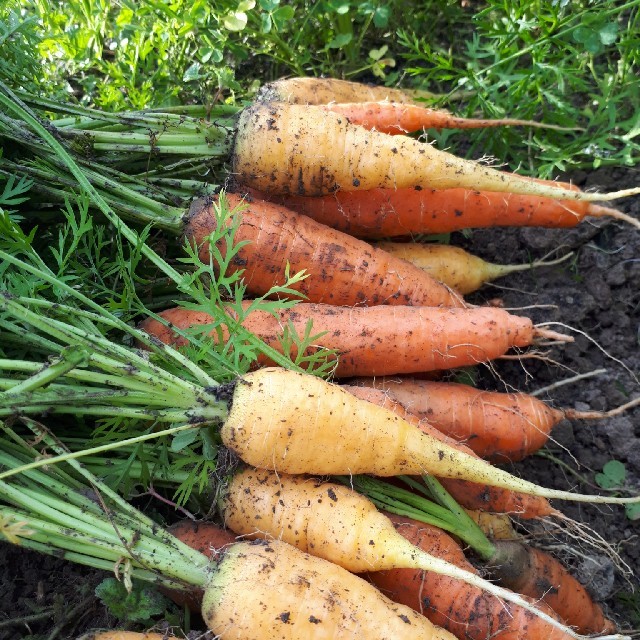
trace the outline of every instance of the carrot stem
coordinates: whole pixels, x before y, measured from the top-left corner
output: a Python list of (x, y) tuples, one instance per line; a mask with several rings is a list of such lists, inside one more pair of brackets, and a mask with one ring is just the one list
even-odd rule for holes
[[(125, 556), (131, 561), (131, 575), (174, 586), (178, 584), (200, 586), (206, 584), (208, 559), (160, 529), (154, 522), (135, 509), (73, 460), (68, 461), (77, 477), (84, 477), (88, 484), (79, 480), (70, 482), (67, 475), (55, 465), (48, 467), (47, 472), (24, 470), (24, 457), (32, 459), (37, 451), (30, 447), (10, 428), (1, 426), (7, 438), (0, 439), (0, 463), (12, 469), (22, 468), (21, 474), (10, 481), (0, 480), (0, 495), (5, 503), (0, 508), (0, 533), (10, 542), (50, 553), (65, 549), (63, 555), (78, 562), (111, 569)], [(44, 431), (31, 422), (28, 426), (32, 427), (40, 438), (55, 451), (61, 451), (59, 445)], [(10, 451), (16, 447), (5, 446), (10, 437), (21, 449), (21, 456), (17, 458)], [(90, 496), (98, 497), (96, 503)]]

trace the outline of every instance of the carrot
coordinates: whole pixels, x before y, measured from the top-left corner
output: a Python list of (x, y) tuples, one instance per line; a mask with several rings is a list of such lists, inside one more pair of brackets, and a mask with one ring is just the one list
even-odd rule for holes
[(447, 128), (468, 129), (485, 128), (505, 126), (528, 126), (542, 128), (564, 129), (564, 128), (528, 120), (508, 118), (493, 119), (469, 118), (457, 117), (445, 110), (429, 108), (418, 105), (385, 101), (368, 101), (341, 103), (334, 102), (321, 106), (328, 111), (342, 115), (347, 118), (349, 122), (366, 128), (390, 135), (397, 135), (420, 131), (429, 128), (440, 129)]
[[(308, 322), (312, 320), (314, 332), (327, 332), (316, 339), (316, 345), (337, 350), (339, 357), (335, 372), (338, 377), (419, 372), (472, 365), (499, 357), (511, 348), (531, 345), (540, 337), (553, 337), (559, 335), (534, 327), (529, 319), (512, 315), (501, 309), (490, 307), (468, 309), (396, 306), (358, 307), (337, 307), (326, 305), (298, 303), (293, 308), (275, 311), (275, 315), (262, 311), (254, 311), (245, 316), (242, 326), (276, 349), (281, 349), (280, 341), (284, 327), (291, 323), (298, 335), (303, 335)], [(209, 325), (214, 321), (208, 313), (174, 308), (158, 314), (162, 320), (148, 319), (140, 327), (166, 344), (185, 344), (187, 340), (176, 335), (173, 329), (183, 330), (200, 325)], [(225, 339), (214, 330), (210, 335), (214, 340)], [(259, 361), (261, 365), (271, 364), (264, 357)]]
[[(216, 558), (219, 554), (219, 546), (221, 531), (227, 533), (235, 540), (235, 535), (221, 529), (213, 523), (204, 521), (196, 524), (191, 521), (180, 521), (171, 528), (171, 532), (181, 541), (211, 558)], [(203, 592), (201, 590), (194, 595), (198, 596), (189, 600), (189, 605), (192, 610), (199, 610), (201, 604)]]
[(437, 280), (444, 283), (462, 294), (467, 294), (477, 290), (484, 284), (511, 273), (538, 267), (555, 265), (567, 259), (572, 253), (567, 254), (559, 259), (550, 261), (534, 261), (528, 264), (512, 265), (494, 264), (475, 256), (456, 246), (431, 243), (397, 242), (378, 242), (374, 246), (405, 260), (424, 270)]
[(550, 182), (543, 183), (512, 174), (499, 171), (436, 149), (430, 145), (407, 137), (391, 136), (350, 124), (343, 116), (327, 112), (321, 108), (280, 103), (256, 103), (244, 109), (238, 119), (232, 157), (232, 174), (244, 185), (271, 193), (320, 196), (339, 191), (364, 191), (376, 188), (449, 188), (458, 187), (581, 201), (609, 200), (639, 193), (640, 188), (601, 194), (569, 190)]
[(444, 110), (427, 108), (416, 99), (435, 98), (439, 96), (426, 91), (407, 89), (403, 90), (329, 78), (294, 77), (276, 81), (265, 85), (258, 91), (257, 100), (261, 102), (285, 102), (289, 104), (311, 105), (322, 106), (327, 109), (344, 115), (351, 121), (367, 128), (391, 134), (412, 132), (425, 128), (479, 128), (495, 126), (516, 125), (547, 127), (559, 129), (566, 129), (529, 120), (505, 119), (494, 120), (458, 118)]
[[(433, 622), (449, 630), (462, 640), (483, 640), (490, 638), (513, 640), (541, 637), (553, 639), (563, 637), (562, 633), (526, 609), (499, 601), (471, 585), (462, 583), (460, 580), (432, 572), (415, 569), (392, 569), (384, 571), (369, 572), (366, 577), (391, 599), (410, 607), (426, 616)], [(471, 573), (478, 572), (467, 560), (460, 546), (449, 536), (438, 528), (403, 517), (387, 514), (397, 531), (411, 543), (425, 552), (443, 559)], [(542, 610), (549, 611), (544, 605), (538, 605)]]
[(467, 514), (478, 526), (485, 535), (493, 541), (502, 540), (513, 540), (517, 538), (517, 534), (514, 528), (512, 519), (507, 515), (503, 513), (493, 513), (485, 511), (465, 509)]
[[(483, 512), (510, 513), (526, 519), (540, 518), (553, 515), (557, 513), (545, 498), (489, 486), (456, 479), (441, 478), (440, 481), (457, 502), (467, 509), (474, 509)], [(388, 409), (408, 422), (416, 426), (422, 431), (445, 443), (473, 456), (478, 456), (473, 450), (440, 432), (425, 419), (411, 412), (382, 389), (351, 385), (342, 385), (342, 388), (359, 398)]]
[[(419, 268), (370, 245), (275, 204), (250, 198), (244, 201), (239, 195), (228, 193), (226, 197), (229, 208), (234, 209), (244, 204), (234, 242), (239, 247), (232, 259), (229, 273), (241, 269), (249, 295), (263, 295), (273, 286), (285, 284), (288, 270), (294, 274), (304, 269), (309, 276), (293, 286), (311, 302), (321, 302), (338, 305), (377, 304), (444, 306), (465, 306), (462, 298)], [(211, 249), (206, 239), (218, 227), (219, 217), (216, 212), (218, 197), (194, 200), (183, 232), (188, 241), (199, 246), (201, 259), (208, 264), (211, 257)], [(223, 237), (215, 246), (225, 257), (227, 239)]]
[(408, 89), (404, 90), (331, 78), (293, 77), (276, 81), (263, 85), (258, 92), (256, 100), (260, 102), (286, 102), (291, 104), (314, 105), (329, 104), (333, 102), (344, 103), (354, 102), (388, 101), (409, 104), (419, 97), (428, 98), (436, 95), (425, 91), (419, 91)]
[(357, 384), (372, 385), (387, 392), (416, 415), (427, 420), (432, 426), (459, 441), (463, 441), (477, 454), (486, 459), (497, 461), (520, 460), (544, 446), (553, 427), (564, 418), (564, 413), (527, 394), (486, 392), (464, 384), (406, 379), (394, 379), (358, 380)]
[(302, 552), (279, 540), (240, 542), (227, 548), (204, 594), (201, 614), (207, 625), (224, 640), (295, 638), (306, 639), (345, 638), (398, 638), (436, 640), (454, 640), (452, 636), (409, 608), (392, 602), (364, 580), (325, 560)]
[[(369, 474), (381, 476), (418, 475), (425, 473), (444, 478), (458, 478), (551, 498), (597, 503), (627, 504), (640, 502), (640, 497), (625, 498), (579, 494), (546, 488), (516, 477), (482, 460), (455, 449), (426, 434), (386, 409), (358, 399), (337, 386), (316, 377), (284, 369), (266, 368), (245, 375), (230, 388), (216, 390), (215, 398), (229, 398), (229, 411), (220, 430), (221, 441), (246, 463), (258, 468), (274, 470), (284, 473), (307, 473), (321, 475)], [(196, 409), (188, 415), (191, 421), (197, 420)], [(200, 402), (209, 403), (211, 399), (202, 398)]]
[[(445, 233), (468, 228), (482, 228), (496, 226), (522, 227), (529, 226), (559, 228), (574, 227), (587, 217), (611, 216), (638, 226), (637, 220), (617, 210), (595, 204), (511, 193), (500, 193), (474, 187), (445, 189), (422, 188), (374, 189), (362, 192), (341, 191), (319, 198), (313, 198), (292, 194), (269, 194), (255, 190), (255, 197), (267, 198), (334, 228), (357, 237), (371, 239), (426, 233)], [(557, 187), (570, 188), (566, 183), (557, 182)]]
[(594, 603), (583, 585), (574, 578), (560, 562), (542, 550), (515, 541), (495, 541), (496, 553), (488, 564), (493, 576), (504, 586), (537, 600), (544, 602), (564, 620), (581, 634), (610, 633), (615, 630), (615, 626), (610, 620), (606, 619), (600, 606)]
[(470, 449), (483, 458), (499, 462), (521, 460), (545, 445), (553, 428), (563, 419), (601, 419), (618, 414), (640, 402), (637, 398), (609, 412), (577, 411), (570, 409), (556, 409), (528, 394), (483, 391), (464, 384), (400, 378), (385, 380), (379, 378), (375, 380), (360, 379), (352, 383), (383, 389), (415, 415), (428, 421), (432, 426), (459, 441), (465, 442)]
[[(109, 571), (116, 571), (116, 575), (184, 589), (203, 588), (202, 618), (214, 636), (223, 640), (274, 640), (283, 638), (320, 639), (403, 638), (453, 640), (452, 636), (409, 608), (391, 602), (368, 582), (325, 560), (310, 556), (281, 541), (236, 542), (226, 548), (214, 562), (168, 533), (77, 463), (69, 461), (44, 473), (7, 475), (6, 469), (15, 470), (24, 465), (24, 460), (34, 463), (40, 451), (1, 424), (3, 433), (0, 443), (0, 452), (3, 480), (0, 484), (0, 521), (3, 525), (1, 536), (10, 543)], [(36, 429), (49, 447), (58, 452), (63, 450), (49, 434)]]
[(288, 543), (303, 551), (328, 560), (352, 572), (375, 571), (396, 568), (424, 569), (462, 580), (501, 599), (514, 603), (558, 627), (557, 619), (541, 612), (527, 600), (512, 592), (500, 588), (478, 577), (477, 573), (463, 570), (428, 553), (423, 552), (397, 532), (390, 520), (365, 497), (345, 486), (316, 479), (248, 468), (237, 473), (230, 481), (221, 509), (226, 526), (237, 533), (250, 538), (268, 536)]

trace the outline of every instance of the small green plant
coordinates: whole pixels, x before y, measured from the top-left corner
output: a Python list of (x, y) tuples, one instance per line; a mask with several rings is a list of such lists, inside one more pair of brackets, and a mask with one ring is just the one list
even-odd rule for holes
[(133, 581), (127, 586), (124, 581), (111, 577), (103, 580), (95, 589), (96, 595), (108, 609), (113, 616), (124, 622), (134, 622), (143, 624), (147, 626), (153, 624), (152, 618), (163, 613), (170, 604), (169, 600), (157, 591), (154, 587), (139, 581)]
[(622, 591), (617, 595), (617, 599), (625, 605), (631, 621), (637, 626), (640, 626), (640, 591), (631, 592), (629, 591)]
[[(615, 489), (623, 486), (626, 478), (626, 468), (624, 464), (617, 460), (611, 460), (604, 465), (601, 473), (597, 473), (595, 477), (596, 484), (605, 489)], [(631, 520), (636, 520), (640, 519), (640, 504), (626, 505), (625, 510), (627, 517)]]

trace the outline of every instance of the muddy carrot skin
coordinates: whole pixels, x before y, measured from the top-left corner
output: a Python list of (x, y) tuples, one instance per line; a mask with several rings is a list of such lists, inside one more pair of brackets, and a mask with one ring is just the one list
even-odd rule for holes
[[(251, 312), (243, 322), (243, 326), (276, 349), (283, 329), (290, 321), (299, 335), (303, 335), (308, 321), (312, 320), (314, 333), (327, 332), (315, 341), (320, 346), (337, 350), (339, 357), (336, 372), (337, 377), (382, 375), (419, 372), (471, 365), (497, 358), (513, 347), (526, 347), (534, 342), (537, 331), (529, 319), (513, 315), (499, 308), (487, 307), (470, 309), (394, 306), (348, 307), (300, 303), (290, 309), (278, 311), (276, 316), (261, 311)], [(166, 343), (184, 344), (186, 340), (175, 335), (172, 328), (184, 329), (195, 326), (211, 324), (212, 318), (204, 312), (170, 309), (159, 314), (170, 326), (153, 319), (146, 320), (140, 327)], [(263, 359), (261, 365), (270, 364)]]
[[(445, 577), (431, 572), (411, 569), (395, 569), (368, 573), (367, 578), (389, 597), (422, 613), (435, 623), (449, 630), (462, 640), (485, 640), (490, 637), (502, 640), (527, 640), (540, 637), (556, 640), (569, 637), (524, 609), (508, 603), (501, 603), (476, 588), (452, 578)], [(466, 559), (461, 548), (450, 536), (436, 528), (404, 517), (388, 514), (398, 531), (412, 543), (425, 551), (471, 572), (478, 572)]]
[[(458, 503), (467, 509), (513, 515), (525, 519), (534, 519), (553, 515), (557, 513), (546, 498), (456, 479), (439, 478), (440, 482)], [(342, 387), (357, 397), (392, 411), (421, 430), (446, 443), (472, 455), (477, 455), (473, 450), (456, 440), (440, 432), (425, 419), (413, 413), (396, 401), (384, 390), (364, 386), (342, 385)]]
[(407, 378), (384, 380), (358, 380), (356, 384), (371, 385), (385, 391), (416, 415), (428, 421), (432, 426), (453, 438), (464, 443), (477, 454), (483, 458), (498, 462), (517, 461), (533, 453), (546, 444), (552, 429), (565, 417), (565, 412), (553, 408), (534, 397), (523, 393), (504, 393), (484, 391), (464, 384), (418, 380)]
[[(226, 197), (229, 208), (243, 207), (235, 237), (235, 245), (242, 245), (233, 258), (230, 271), (241, 270), (249, 295), (264, 295), (272, 286), (284, 284), (288, 267), (291, 275), (305, 269), (308, 277), (292, 287), (306, 297), (307, 301), (339, 305), (377, 305), (381, 304), (465, 307), (461, 296), (418, 267), (381, 249), (374, 248), (362, 241), (275, 204), (251, 198), (243, 199), (240, 195), (228, 193)], [(184, 232), (186, 238), (200, 247), (200, 257), (207, 265), (210, 260), (210, 247), (205, 241), (217, 225), (216, 211), (217, 197), (195, 200), (191, 206)], [(218, 243), (218, 249), (225, 255), (227, 243), (225, 239)]]
[(606, 193), (590, 193), (566, 189), (551, 181), (540, 181), (497, 170), (437, 149), (431, 145), (406, 136), (391, 136), (352, 124), (344, 117), (313, 106), (292, 105), (283, 103), (255, 103), (242, 110), (238, 118), (231, 162), (232, 174), (239, 184), (275, 194), (293, 194), (317, 197), (340, 191), (366, 191), (378, 188), (391, 189), (436, 189), (459, 188), (585, 201), (611, 200), (640, 193), (640, 187)]
[(605, 617), (600, 606), (594, 602), (583, 585), (576, 580), (560, 562), (544, 551), (517, 542), (495, 541), (496, 553), (490, 564), (495, 566), (493, 573), (502, 585), (513, 590), (545, 603), (552, 609), (570, 626), (575, 627), (579, 634), (599, 634), (615, 632), (615, 624)]
[(363, 579), (328, 561), (302, 552), (282, 541), (239, 542), (227, 548), (205, 592), (202, 607), (202, 615), (209, 628), (222, 640), (269, 640), (286, 639), (325, 640), (332, 638), (350, 640), (400, 638), (411, 640), (455, 640), (454, 636), (445, 630), (434, 626), (431, 622), (408, 607), (391, 601)]
[(362, 192), (338, 192), (318, 199), (295, 195), (273, 195), (256, 190), (251, 192), (257, 197), (264, 197), (334, 228), (359, 238), (374, 239), (423, 233), (444, 233), (470, 228), (483, 228), (497, 226), (521, 227), (532, 226), (555, 228), (574, 227), (590, 213), (590, 204), (582, 202), (573, 202), (537, 197), (458, 188), (448, 189), (378, 189)]

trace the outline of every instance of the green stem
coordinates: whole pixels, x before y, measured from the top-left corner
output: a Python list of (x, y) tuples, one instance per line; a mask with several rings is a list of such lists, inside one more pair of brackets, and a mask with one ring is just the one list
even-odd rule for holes
[(196, 429), (199, 425), (182, 425), (180, 426), (171, 428), (117, 441), (107, 444), (89, 448), (73, 452), (66, 452), (55, 457), (38, 460), (0, 473), (0, 480), (33, 469), (35, 469), (54, 464), (71, 461), (87, 456), (91, 456), (134, 444), (148, 440), (160, 438), (164, 436), (176, 434), (185, 431)]
[[(190, 585), (203, 587), (206, 583), (208, 559), (168, 534), (147, 517), (135, 509), (92, 474), (72, 459), (66, 460), (71, 467), (89, 482), (80, 492), (77, 486), (69, 486), (45, 473), (26, 470), (20, 460), (13, 460), (0, 439), (0, 449), (4, 450), (1, 464), (10, 466), (12, 481), (0, 480), (0, 499), (15, 505), (17, 509), (6, 506), (0, 508), (1, 533), (10, 541), (20, 540), (27, 547), (50, 552), (63, 548), (65, 553), (75, 554), (73, 560), (102, 568), (111, 560), (112, 566), (123, 558), (129, 558), (133, 566), (141, 568), (146, 579), (178, 581)], [(47, 432), (34, 424), (30, 424), (36, 434), (49, 446), (55, 450), (60, 450), (59, 446)], [(5, 427), (12, 440), (22, 448), (23, 456), (33, 457), (33, 449), (26, 445), (16, 433)], [(96, 495), (98, 503), (90, 501), (89, 495)]]
[(31, 392), (46, 385), (80, 365), (87, 366), (89, 359), (89, 354), (85, 348), (78, 346), (71, 346), (62, 350), (61, 355), (57, 362), (48, 365), (41, 371), (21, 382), (2, 394), (5, 397), (21, 393)]
[(484, 561), (488, 560), (492, 558), (496, 551), (495, 547), (473, 519), (468, 514), (453, 498), (436, 478), (428, 475), (423, 475), (422, 479), (432, 495), (440, 504), (450, 510), (455, 516), (461, 528), (465, 532), (465, 536), (459, 536), (473, 548)]
[[(402, 488), (368, 476), (355, 476), (351, 478), (339, 478), (343, 483), (353, 486), (357, 491), (368, 497), (382, 508), (394, 513), (436, 526), (457, 536), (470, 546), (485, 560), (493, 556), (495, 548), (476, 524), (435, 479), (433, 483), (434, 493), (442, 504), (435, 504), (433, 501)], [(416, 486), (415, 481), (411, 478), (401, 477), (409, 486)], [(424, 493), (424, 487), (416, 487)]]

